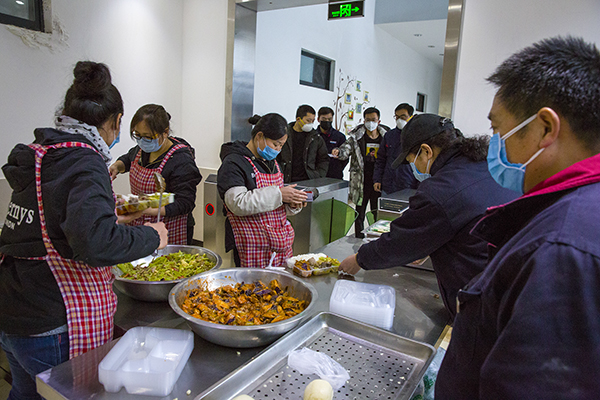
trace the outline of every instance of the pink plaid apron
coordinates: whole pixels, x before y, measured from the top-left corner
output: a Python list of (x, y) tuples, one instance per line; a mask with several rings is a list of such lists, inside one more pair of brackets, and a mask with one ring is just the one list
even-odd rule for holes
[[(164, 166), (173, 153), (178, 149), (188, 147), (182, 144), (179, 144), (174, 146), (167, 152), (158, 168), (153, 169), (142, 167), (139, 162), (141, 158), (141, 149), (137, 154), (135, 159), (131, 166), (130, 173), (130, 186), (132, 194), (137, 195), (155, 193), (156, 189), (153, 173), (155, 172), (162, 173)], [(187, 229), (188, 215), (180, 215), (178, 216), (160, 218), (165, 224), (168, 231), (168, 244), (177, 245), (187, 245)], [(142, 225), (147, 222), (156, 222), (156, 217), (145, 215), (129, 223), (132, 225)]]
[(47, 253), (46, 257), (32, 258), (46, 260), (55, 278), (61, 293), (66, 309), (69, 339), (69, 359), (75, 357), (112, 340), (114, 324), (114, 314), (116, 310), (117, 298), (112, 289), (113, 277), (110, 266), (95, 268), (84, 263), (62, 258), (54, 247), (48, 234), (46, 223), (42, 198), (41, 177), (42, 159), (49, 149), (79, 147), (86, 148), (96, 151), (93, 147), (83, 143), (75, 142), (66, 142), (50, 146), (43, 146), (36, 144), (29, 145), (35, 152), (35, 172), (36, 190), (41, 229), (43, 240)]
[[(236, 246), (239, 254), (242, 267), (253, 268), (265, 268), (268, 264), (272, 253), (277, 252), (272, 266), (280, 266), (284, 264), (286, 259), (292, 256), (292, 246), (294, 238), (294, 231), (286, 216), (285, 205), (268, 212), (247, 216), (237, 216), (227, 209), (227, 214), (233, 230)], [(276, 162), (277, 174), (260, 173), (250, 158), (245, 157), (252, 166), (255, 175), (257, 188), (272, 186), (283, 187), (284, 179), (278, 164)]]

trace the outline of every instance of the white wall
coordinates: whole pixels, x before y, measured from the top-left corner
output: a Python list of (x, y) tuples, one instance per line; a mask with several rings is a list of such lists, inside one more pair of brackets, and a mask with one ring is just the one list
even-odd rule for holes
[[(380, 109), (382, 123), (394, 127), (394, 109), (399, 103), (406, 102), (414, 105), (417, 91), (428, 94), (427, 112), (437, 112), (441, 79), (441, 69), (373, 24), (375, 1), (367, 1), (365, 5), (365, 17), (346, 20), (327, 21), (327, 4), (259, 12), (257, 18), (256, 53), (254, 104), (255, 113), (278, 112), (290, 121), (294, 120), (297, 107), (304, 103), (312, 105), (316, 110), (322, 106), (333, 106), (335, 92), (299, 85), (301, 48), (337, 61), (336, 70), (342, 69), (343, 73), (361, 81), (363, 90), (369, 91), (370, 105)], [(363, 116), (354, 116), (354, 125)], [(359, 95), (357, 91), (351, 90), (352, 95)]]
[[(147, 103), (163, 104), (172, 116), (171, 123), (176, 135), (184, 136), (196, 149), (198, 165), (204, 174), (219, 167), (218, 153), (224, 137), (228, 0), (52, 0), (53, 15), (61, 21), (68, 35), (67, 47), (53, 53), (46, 48), (36, 49), (27, 46), (0, 24), (0, 119), (3, 123), (0, 132), (0, 164), (4, 164), (11, 149), (19, 142), (28, 143), (33, 140), (33, 131), (36, 127), (52, 126), (54, 111), (60, 104), (72, 80), (72, 70), (77, 60), (91, 60), (106, 63), (111, 69), (114, 84), (120, 91), (125, 103), (121, 142), (114, 147), (112, 152), (115, 158), (124, 153), (135, 143), (128, 136), (130, 119), (140, 106)], [(195, 238), (202, 240), (202, 222), (203, 196), (201, 183), (198, 188)], [(4, 180), (0, 185), (3, 192), (0, 198), (0, 223), (7, 206), (9, 193), (4, 193), (8, 187)], [(129, 192), (128, 176), (120, 176), (114, 184), (116, 192)]]
[(586, 41), (596, 43), (600, 48), (600, 29), (598, 29), (598, 18), (600, 14), (600, 0), (571, 0), (567, 2), (554, 2), (543, 0), (465, 0), (466, 4), (464, 11), (462, 37), (459, 49), (459, 63), (453, 115), (456, 126), (466, 134), (490, 133), (487, 117), (495, 92), (494, 88), (485, 82), (485, 78), (492, 74), (499, 64), (515, 52), (543, 38), (569, 34), (583, 37)]
[(3, 122), (0, 131), (0, 160), (4, 163), (11, 149), (19, 142), (28, 143), (33, 140), (33, 130), (37, 127), (52, 126), (55, 109), (60, 105), (73, 78), (72, 71), (76, 61), (89, 60), (107, 63), (111, 70), (114, 84), (120, 91), (125, 103), (121, 140), (113, 149), (113, 154), (117, 156), (127, 151), (134, 143), (128, 136), (130, 119), (139, 106), (152, 102), (163, 104), (173, 117), (173, 125), (176, 130), (181, 127), (182, 47), (182, 26), (183, 0), (88, 0), (84, 1), (52, 0), (53, 15), (60, 20), (69, 36), (67, 41), (68, 47), (53, 53), (46, 48), (37, 49), (26, 46), (21, 39), (8, 31), (4, 25), (0, 25), (0, 117)]

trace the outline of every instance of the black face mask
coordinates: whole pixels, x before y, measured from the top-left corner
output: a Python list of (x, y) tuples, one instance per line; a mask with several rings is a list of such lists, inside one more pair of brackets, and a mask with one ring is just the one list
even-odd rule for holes
[(321, 121), (320, 124), (321, 129), (326, 132), (327, 131), (331, 128), (332, 124), (332, 122), (330, 121)]

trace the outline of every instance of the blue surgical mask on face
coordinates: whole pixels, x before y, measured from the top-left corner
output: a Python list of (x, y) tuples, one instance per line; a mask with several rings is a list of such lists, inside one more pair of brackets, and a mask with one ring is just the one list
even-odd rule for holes
[(267, 144), (263, 136), (263, 139), (265, 144), (265, 148), (261, 149), (259, 145), (257, 143), (257, 151), (260, 157), (261, 157), (267, 160), (271, 160), (275, 159), (280, 152), (272, 148)]
[(109, 147), (109, 149), (112, 149), (116, 144), (120, 142), (120, 131), (119, 131), (116, 138), (114, 140)]
[(514, 128), (501, 138), (499, 133), (495, 133), (490, 140), (488, 148), (488, 153), (487, 157), (488, 169), (495, 181), (503, 187), (514, 191), (522, 195), (523, 191), (526, 166), (539, 156), (544, 149), (539, 149), (525, 164), (514, 163), (510, 163), (507, 158), (507, 154), (505, 144), (505, 140), (534, 120), (538, 116), (535, 114)]
[(136, 139), (136, 141), (138, 145), (142, 150), (143, 151), (147, 153), (150, 153), (158, 151), (161, 147), (161, 145), (158, 138), (153, 139), (141, 138), (140, 139)]
[(415, 163), (414, 163), (419, 155), (421, 150), (421, 148), (419, 148), (419, 150), (416, 155), (414, 161), (410, 163), (410, 166), (412, 170), (413, 174), (418, 181), (421, 182), (431, 177), (431, 174), (427, 172), (429, 170), (429, 166), (431, 161), (431, 159), (429, 159), (426, 167), (426, 171), (425, 173), (421, 173), (416, 167)]

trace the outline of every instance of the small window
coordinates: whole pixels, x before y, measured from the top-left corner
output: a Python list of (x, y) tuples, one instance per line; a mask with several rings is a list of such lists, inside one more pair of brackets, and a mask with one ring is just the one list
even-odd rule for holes
[(28, 29), (44, 32), (43, 4), (43, 0), (0, 0), (0, 23), (5, 24), (12, 25)]
[(426, 103), (426, 99), (427, 95), (422, 93), (417, 93), (416, 105), (415, 110), (421, 112), (425, 112)]
[(302, 49), (301, 53), (300, 84), (328, 90), (333, 90), (332, 84), (335, 66), (335, 61), (326, 58)]

